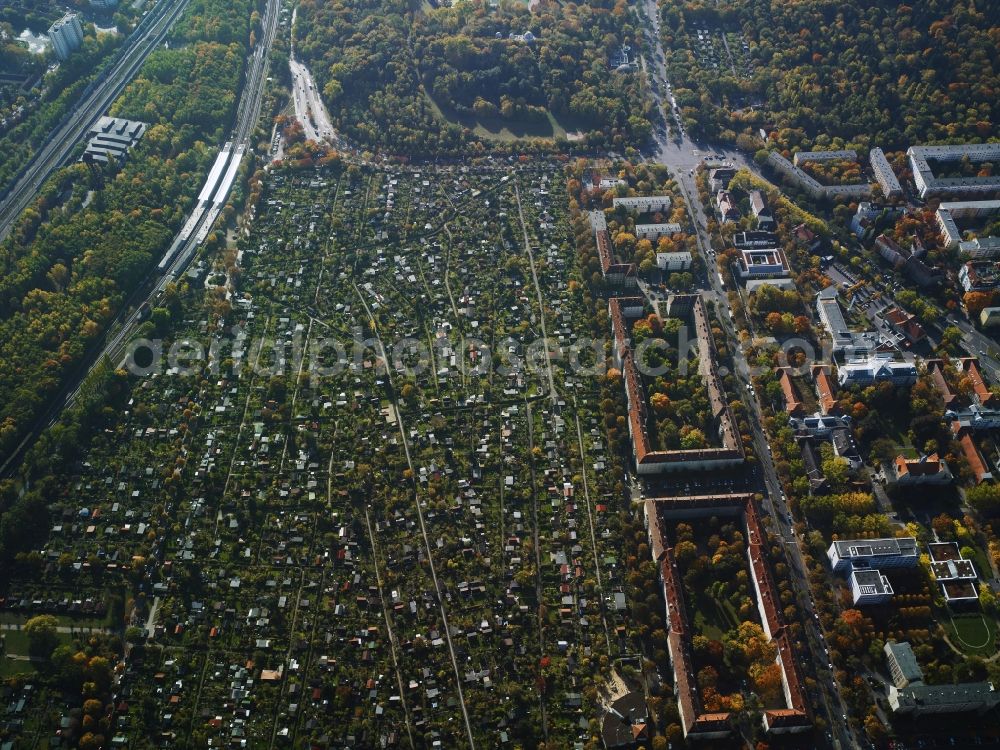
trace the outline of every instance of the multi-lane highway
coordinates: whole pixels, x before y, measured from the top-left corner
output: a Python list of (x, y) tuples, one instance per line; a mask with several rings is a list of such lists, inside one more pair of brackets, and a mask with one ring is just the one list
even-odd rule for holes
[(175, 22), (186, 7), (188, 0), (159, 0), (126, 43), (126, 47), (101, 81), (73, 107), (71, 111), (48, 136), (44, 144), (39, 148), (0, 204), (0, 240), (6, 237), (21, 213), (29, 206), (41, 187), (55, 169), (63, 165), (76, 146), (124, 88), (135, 76), (150, 53), (163, 42)]
[[(251, 149), (250, 141), (259, 118), (263, 101), (269, 54), (277, 29), (279, 0), (268, 0), (262, 23), (263, 33), (248, 61), (231, 139), (221, 148), (219, 157), (210, 171), (195, 207), (158, 266), (151, 273), (145, 284), (132, 292), (122, 310), (103, 337), (103, 341), (88, 357), (78, 376), (66, 384), (52, 401), (48, 410), (37, 420), (34, 428), (0, 466), (0, 475), (6, 475), (16, 466), (24, 450), (44, 428), (57, 420), (62, 410), (74, 402), (85, 379), (95, 367), (106, 359), (116, 364), (124, 362), (126, 348), (149, 307), (157, 301), (166, 285), (184, 272), (215, 222), (226, 202), (244, 154)], [(181, 6), (188, 0), (179, 0)]]

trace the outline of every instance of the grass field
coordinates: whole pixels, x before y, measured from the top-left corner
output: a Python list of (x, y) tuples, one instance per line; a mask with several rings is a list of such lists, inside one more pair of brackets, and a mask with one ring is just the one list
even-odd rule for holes
[(739, 620), (735, 611), (729, 601), (720, 601), (707, 592), (690, 603), (694, 627), (703, 635), (711, 639), (720, 640), (725, 632), (738, 626)]
[(968, 654), (986, 657), (996, 654), (998, 626), (996, 621), (979, 613), (951, 615), (947, 620), (941, 621), (954, 644)]
[[(110, 616), (104, 618), (86, 617), (74, 617), (66, 615), (54, 615), (58, 621), (59, 626), (78, 628), (103, 628), (110, 627)], [(22, 626), (34, 615), (9, 612), (0, 613), (0, 624), (13, 624)]]
[[(0, 633), (4, 646), (0, 660), (0, 678), (20, 673), (34, 673), (34, 667), (30, 662), (23, 659), (10, 658), (11, 656), (24, 657), (29, 655), (28, 637), (22, 630), (2, 630)], [(68, 633), (57, 633), (56, 636), (60, 644), (73, 642), (74, 637)]]
[(567, 130), (551, 113), (547, 111), (547, 119), (543, 122), (516, 123), (500, 118), (479, 118), (462, 115), (456, 112), (445, 110), (425, 91), (426, 98), (436, 115), (441, 119), (469, 129), (479, 137), (504, 142), (526, 139), (552, 139), (560, 137), (574, 140), (574, 133)]
[(3, 657), (0, 661), (0, 676), (8, 676), (20, 673), (34, 673), (34, 667), (30, 662), (18, 659), (12, 659), (7, 655), (28, 656), (28, 643), (27, 636), (21, 631), (1, 631), (0, 635), (3, 639), (4, 644)]

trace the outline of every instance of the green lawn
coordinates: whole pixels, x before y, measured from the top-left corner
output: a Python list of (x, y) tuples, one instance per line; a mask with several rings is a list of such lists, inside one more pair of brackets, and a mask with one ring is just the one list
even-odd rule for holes
[(988, 657), (997, 652), (996, 643), (998, 628), (996, 621), (979, 613), (972, 614), (960, 614), (952, 615), (949, 619), (941, 621), (954, 644), (968, 654)]
[[(104, 628), (110, 626), (110, 616), (104, 618), (84, 617), (75, 617), (64, 615), (54, 615), (58, 621), (59, 626), (79, 628), (91, 627), (92, 628)], [(27, 614), (20, 614), (12, 612), (4, 612), (0, 614), (0, 624), (18, 624), (22, 626), (35, 615)]]
[(13, 655), (24, 656), (28, 654), (28, 646), (27, 637), (23, 632), (15, 631), (1, 631), (0, 636), (3, 636), (5, 647), (2, 658), (0, 658), (0, 676), (4, 677), (22, 673), (34, 673), (34, 667), (30, 662), (18, 659), (8, 658), (8, 654)]
[(711, 639), (720, 640), (725, 632), (738, 626), (739, 620), (733, 606), (727, 601), (721, 601), (715, 598), (710, 593), (706, 592), (690, 603), (693, 611), (693, 622), (696, 629), (703, 635)]
[(2, 657), (0, 660), (0, 678), (11, 677), (18, 674), (30, 674), (34, 672), (34, 668), (30, 662)]
[[(24, 630), (0, 630), (0, 635), (3, 639), (4, 647), (0, 661), (0, 677), (9, 676), (20, 673), (34, 673), (34, 666), (29, 662), (22, 659), (13, 659), (8, 656), (29, 656), (28, 638)], [(60, 644), (74, 642), (74, 636), (68, 633), (57, 633), (56, 636)]]
[[(425, 92), (425, 97), (436, 114), (440, 119), (457, 124), (473, 131), (478, 137), (503, 142), (509, 142), (522, 139), (553, 139), (557, 137), (567, 137), (567, 129), (548, 111), (546, 121), (536, 122), (520, 122), (488, 117), (480, 118), (463, 115), (440, 106), (430, 95)], [(588, 129), (579, 126), (578, 130)]]

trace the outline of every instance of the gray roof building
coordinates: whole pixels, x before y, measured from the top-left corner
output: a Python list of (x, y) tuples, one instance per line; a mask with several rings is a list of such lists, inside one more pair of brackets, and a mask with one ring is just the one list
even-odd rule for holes
[(894, 684), (898, 688), (903, 688), (911, 683), (923, 680), (923, 675), (909, 642), (902, 642), (889, 641), (883, 646), (887, 661)]

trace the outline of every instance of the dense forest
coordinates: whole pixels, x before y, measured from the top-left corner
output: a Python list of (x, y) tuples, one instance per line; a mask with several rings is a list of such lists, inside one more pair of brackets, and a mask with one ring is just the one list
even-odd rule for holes
[(400, 0), (322, 3), (307, 0), (299, 6), (297, 51), (312, 67), (338, 128), (352, 139), (369, 147), (413, 154), (459, 150), (473, 134), (463, 126), (483, 122), (527, 133), (540, 123), (548, 125), (550, 116), (566, 131), (579, 131), (590, 145), (636, 146), (648, 140), (650, 129), (642, 74), (636, 71), (618, 72), (610, 69), (611, 58), (624, 44), (637, 48), (628, 5), (607, 0), (585, 5), (542, 3), (532, 12), (520, 3), (503, 3), (494, 9), (483, 3), (462, 3), (452, 8), (433, 9), (428, 6), (414, 13)]
[[(697, 132), (732, 139), (746, 131), (790, 129), (804, 147), (823, 145), (826, 137), (839, 137), (861, 146), (880, 145), (887, 151), (901, 149), (914, 143), (975, 141), (994, 136), (1000, 110), (997, 46), (1000, 39), (1000, 10), (994, 0), (927, 0), (909, 5), (890, 0), (850, 4), (828, 0), (805, 0), (793, 3), (772, 3), (759, 0), (730, 0), (716, 6), (699, 2), (661, 3), (668, 66), (683, 113)], [(740, 32), (749, 40), (752, 76), (738, 79), (726, 70), (700, 66), (693, 51), (695, 27)]]
[(129, 290), (134, 287), (160, 255), (181, 223), (232, 117), (249, 43), (252, 5), (250, 0), (201, 0), (192, 4), (176, 34), (188, 44), (156, 51), (112, 108), (112, 114), (147, 121), (151, 126), (124, 166), (117, 169), (78, 164), (65, 168), (44, 187), (34, 204), (25, 211), (9, 237), (0, 247), (0, 433), (0, 454), (11, 449), (114, 315)]

